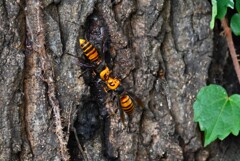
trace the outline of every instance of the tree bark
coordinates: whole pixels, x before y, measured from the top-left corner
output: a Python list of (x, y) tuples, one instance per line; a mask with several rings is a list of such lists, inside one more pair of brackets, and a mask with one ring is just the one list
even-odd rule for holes
[[(211, 16), (211, 4), (206, 0), (171, 0), (132, 1), (122, 0), (109, 1), (85, 0), (50, 0), (46, 1), (34, 0), (4, 0), (0, 4), (0, 51), (1, 55), (0, 64), (1, 77), (0, 82), (0, 98), (1, 104), (0, 123), (1, 127), (0, 134), (0, 160), (106, 160), (170, 160), (213, 160), (218, 157), (211, 155), (221, 151), (217, 142), (211, 148), (203, 148), (201, 134), (197, 126), (193, 121), (193, 110), (192, 105), (200, 88), (206, 85), (214, 44), (213, 34), (209, 27)], [(125, 89), (140, 98), (144, 104), (143, 110), (136, 103), (133, 115), (125, 117), (125, 127), (121, 121), (114, 93), (105, 93), (101, 83), (97, 82), (91, 68), (86, 67), (87, 60), (83, 62), (75, 57), (83, 57), (79, 44), (79, 38), (87, 39), (93, 44), (112, 70), (112, 76), (119, 78)]]

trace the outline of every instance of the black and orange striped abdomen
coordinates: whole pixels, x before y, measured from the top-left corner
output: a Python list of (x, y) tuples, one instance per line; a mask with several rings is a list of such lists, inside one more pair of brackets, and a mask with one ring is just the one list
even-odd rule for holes
[(123, 111), (125, 112), (129, 115), (131, 115), (132, 114), (134, 110), (134, 106), (133, 101), (128, 95), (125, 95), (121, 97), (120, 100), (120, 104), (122, 108)]
[(79, 42), (80, 42), (80, 46), (82, 49), (86, 57), (92, 62), (94, 62), (98, 60), (99, 59), (99, 55), (95, 47), (89, 42), (83, 39), (80, 39)]

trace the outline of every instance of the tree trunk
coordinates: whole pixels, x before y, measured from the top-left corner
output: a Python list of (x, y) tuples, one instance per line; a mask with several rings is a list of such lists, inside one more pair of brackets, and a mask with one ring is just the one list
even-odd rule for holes
[[(211, 16), (211, 4), (206, 0), (179, 0), (123, 1), (71, 0), (50, 0), (46, 1), (32, 0), (0, 0), (0, 51), (1, 55), (0, 64), (1, 77), (0, 82), (0, 97), (1, 105), (0, 122), (1, 126), (0, 155), (1, 160), (94, 160), (145, 160), (213, 160), (224, 158), (230, 159), (227, 155), (232, 156), (231, 152), (221, 156), (217, 155), (223, 147), (217, 142), (206, 148), (202, 147), (202, 135), (193, 119), (193, 110), (192, 106), (196, 95), (200, 88), (206, 85), (214, 44), (213, 34), (209, 27)], [(93, 44), (112, 70), (112, 76), (121, 79), (122, 84), (126, 90), (140, 98), (144, 105), (142, 110), (136, 102), (134, 113), (129, 116), (125, 115), (125, 127), (121, 120), (117, 106), (118, 98), (114, 92), (106, 93), (102, 84), (96, 78), (92, 69), (84, 57), (79, 45), (79, 38), (87, 39)]]

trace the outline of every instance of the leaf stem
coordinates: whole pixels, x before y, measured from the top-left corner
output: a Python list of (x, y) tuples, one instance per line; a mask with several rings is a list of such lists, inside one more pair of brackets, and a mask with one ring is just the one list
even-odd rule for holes
[(240, 82), (240, 68), (239, 63), (237, 57), (237, 56), (234, 45), (233, 41), (232, 36), (231, 30), (228, 25), (227, 22), (226, 18), (224, 17), (221, 21), (221, 23), (223, 27), (225, 34), (228, 45), (230, 52), (231, 57), (233, 62), (234, 68), (238, 78), (239, 84)]

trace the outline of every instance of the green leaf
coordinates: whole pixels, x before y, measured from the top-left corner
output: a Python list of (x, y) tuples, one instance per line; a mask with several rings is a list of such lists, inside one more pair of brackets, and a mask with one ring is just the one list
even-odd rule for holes
[(239, 14), (240, 12), (240, 0), (236, 0), (236, 1), (235, 5), (238, 12)]
[(211, 0), (212, 4), (212, 18), (210, 24), (210, 28), (213, 29), (215, 24), (215, 18), (217, 14), (217, 1), (215, 0)]
[(235, 13), (231, 18), (230, 26), (233, 32), (236, 36), (239, 36), (240, 34), (240, 14), (239, 13)]
[(227, 11), (227, 7), (229, 7), (233, 9), (234, 9), (234, 1), (232, 0), (217, 0), (217, 14), (216, 18), (221, 19), (226, 15)]
[(227, 6), (231, 8), (232, 9), (234, 9), (234, 1), (232, 0), (228, 0), (227, 2)]
[(201, 89), (197, 96), (197, 100), (195, 102), (193, 106), (194, 110), (194, 121), (199, 123), (201, 131), (204, 131), (204, 146), (206, 146), (218, 138), (222, 140), (228, 136), (231, 133), (235, 135), (238, 135), (240, 128), (240, 95), (235, 94), (230, 97), (227, 96), (225, 89), (220, 86), (216, 85), (210, 85)]

